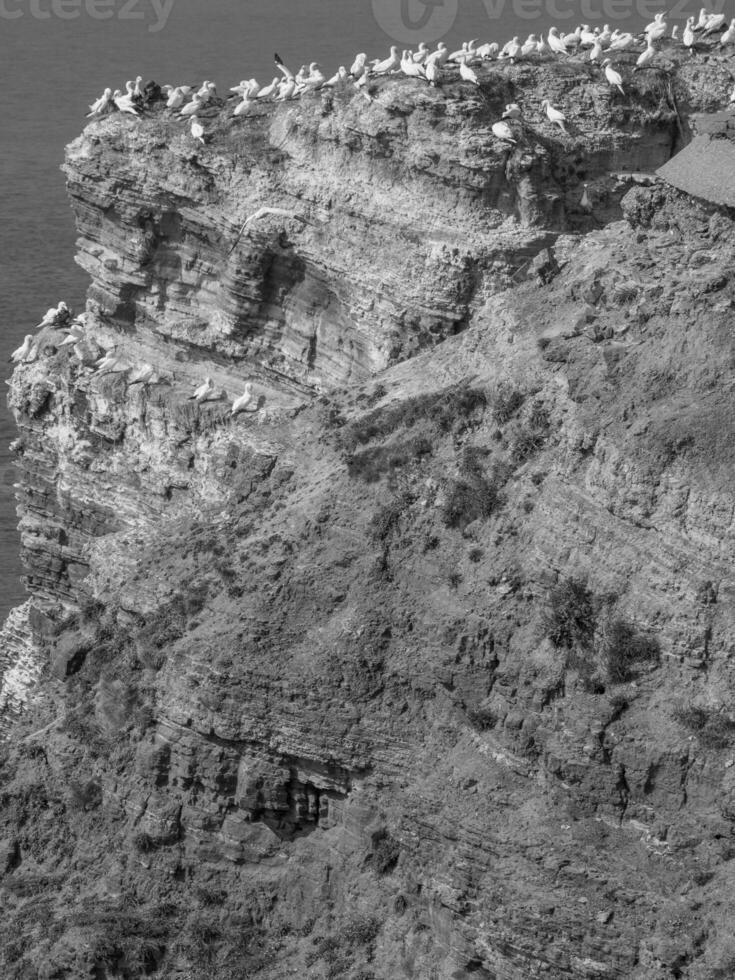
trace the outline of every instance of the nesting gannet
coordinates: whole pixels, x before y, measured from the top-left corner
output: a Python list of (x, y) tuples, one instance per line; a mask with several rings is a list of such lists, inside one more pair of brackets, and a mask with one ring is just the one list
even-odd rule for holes
[(538, 52), (538, 37), (534, 34), (529, 34), (528, 38), (521, 48), (521, 55), (524, 57), (528, 57)]
[(559, 36), (557, 27), (550, 27), (547, 40), (548, 45), (552, 52), (558, 55), (564, 54), (564, 55), (568, 54), (567, 48)]
[(341, 90), (347, 87), (350, 76), (345, 66), (340, 66), (336, 74), (326, 81), (322, 87), (325, 88), (334, 88)]
[(571, 49), (575, 50), (580, 44), (582, 27), (577, 27), (574, 32), (562, 35), (561, 39), (567, 51)]
[(144, 363), (128, 380), (128, 385), (155, 383), (159, 378), (153, 366), (149, 363)]
[(198, 92), (193, 94), (192, 101), (185, 105), (180, 110), (180, 115), (184, 117), (195, 115), (205, 104)]
[(191, 116), (191, 125), (190, 129), (192, 137), (200, 141), (205, 146), (204, 133), (204, 128), (196, 115)]
[(591, 47), (596, 43), (598, 36), (596, 32), (591, 30), (588, 24), (581, 25), (580, 40), (580, 46), (584, 48)]
[(194, 400), (198, 403), (211, 400), (218, 400), (223, 397), (222, 393), (217, 393), (216, 389), (211, 377), (207, 376), (203, 384), (195, 390), (194, 394), (190, 396), (189, 400)]
[(522, 47), (518, 36), (514, 36), (509, 44), (507, 48), (506, 55), (513, 64), (522, 54)]
[(612, 64), (610, 59), (606, 59), (602, 64), (605, 71), (606, 78), (611, 86), (617, 87), (621, 94), (625, 95), (622, 85), (622, 76), (612, 68)]
[(68, 334), (59, 345), (59, 347), (70, 346), (74, 345), (84, 338), (85, 334), (84, 328), (73, 324)]
[(498, 57), (499, 51), (499, 45), (495, 42), (490, 42), (482, 45), (477, 49), (477, 56), (482, 60), (491, 60)]
[(657, 53), (650, 36), (649, 37), (647, 47), (639, 57), (638, 57), (634, 71), (638, 70), (649, 65)]
[(634, 36), (630, 33), (624, 33), (618, 35), (612, 39), (608, 49), (611, 51), (620, 51), (625, 50), (633, 45), (635, 41)]
[(465, 81), (479, 87), (480, 84), (476, 73), (467, 63), (466, 57), (460, 61), (459, 70), (460, 77)]
[(400, 59), (398, 55), (398, 50), (396, 46), (392, 46), (390, 50), (390, 56), (386, 59), (374, 65), (372, 71), (376, 75), (383, 75), (400, 70)]
[(253, 400), (252, 385), (249, 381), (245, 386), (243, 394), (234, 400), (231, 409), (231, 415), (235, 416), (241, 411), (249, 410), (251, 411), (258, 406), (255, 406), (248, 408)]
[(314, 61), (308, 68), (309, 73), (302, 83), (306, 91), (318, 91), (323, 85), (326, 80), (320, 65)]
[(521, 110), (517, 103), (511, 103), (506, 105), (505, 110), (502, 115), (502, 119), (517, 119), (521, 117)]
[(724, 28), (726, 23), (726, 17), (724, 13), (712, 14), (709, 17), (704, 29), (704, 36), (708, 35)]
[(275, 101), (285, 101), (291, 99), (296, 92), (297, 84), (294, 78), (289, 79), (285, 77)]
[(449, 60), (449, 51), (447, 45), (443, 42), (439, 42), (437, 46), (437, 50), (429, 55), (427, 58), (427, 62), (432, 61), (436, 63), (440, 68)]
[(404, 75), (422, 80), (426, 80), (427, 76), (426, 71), (422, 64), (415, 62), (413, 59), (412, 53), (404, 50), (400, 67)]
[(94, 368), (100, 373), (121, 373), (129, 370), (129, 364), (122, 358), (116, 354), (114, 347), (113, 350), (107, 353), (95, 363)]
[(257, 98), (261, 100), (273, 98), (278, 92), (280, 81), (276, 76), (272, 81), (271, 84), (261, 89), (258, 93)]
[(364, 53), (359, 53), (355, 58), (349, 72), (353, 79), (357, 80), (365, 74), (366, 70), (367, 55)]
[(137, 76), (134, 85), (133, 97), (143, 99), (144, 95), (143, 80), (142, 76)]
[(29, 357), (32, 349), (34, 340), (33, 335), (26, 335), (23, 344), (12, 353), (9, 359), (10, 362), (16, 364), (23, 362)]
[(665, 36), (667, 29), (667, 24), (664, 19), (665, 13), (655, 14), (655, 18), (659, 18), (657, 23), (649, 25), (645, 32), (649, 41), (652, 42), (659, 40)]
[(492, 124), (491, 128), (494, 135), (498, 138), (515, 144), (517, 141), (509, 124), (503, 121), (499, 121)]
[(700, 8), (699, 18), (696, 25), (694, 29), (697, 31), (703, 30), (706, 26), (708, 22), (710, 15), (709, 11), (704, 7)]
[(685, 47), (691, 50), (694, 44), (695, 39), (694, 28), (694, 17), (689, 17), (685, 26), (682, 37), (682, 42)]
[(447, 61), (457, 62), (461, 62), (468, 54), (468, 42), (463, 42), (461, 49), (455, 51), (447, 55)]
[(544, 36), (541, 34), (537, 43), (537, 47), (536, 51), (537, 55), (544, 57), (550, 53), (550, 49), (548, 44)]
[(52, 325), (63, 325), (69, 321), (71, 315), (67, 304), (62, 300), (56, 308), (49, 308), (39, 324), (37, 325), (36, 329)]
[(566, 133), (568, 132), (565, 125), (566, 119), (565, 115), (561, 111), (554, 108), (549, 100), (543, 100), (542, 105), (545, 108), (548, 119), (553, 123), (559, 126), (562, 131)]
[(725, 45), (735, 43), (735, 18), (733, 18), (729, 26), (720, 39), (720, 45)]
[(426, 61), (425, 71), (425, 75), (430, 85), (434, 87), (441, 84), (442, 70), (436, 60)]
[(90, 112), (86, 115), (89, 117), (101, 114), (107, 110), (112, 108), (112, 102), (113, 94), (112, 89), (106, 88), (102, 96), (99, 97), (94, 103), (89, 106)]
[(177, 109), (182, 107), (185, 101), (186, 96), (180, 87), (175, 87), (168, 95), (166, 106), (170, 109)]
[(419, 46), (416, 52), (413, 53), (413, 60), (419, 64), (424, 64), (430, 53), (430, 47), (424, 42), (420, 42)]
[(589, 54), (589, 61), (592, 63), (597, 63), (602, 56), (603, 52), (603, 48), (601, 43), (596, 39), (591, 50)]
[(123, 95), (121, 91), (118, 88), (113, 95), (113, 101), (119, 111), (137, 116), (138, 116), (138, 110), (134, 104), (130, 94)]

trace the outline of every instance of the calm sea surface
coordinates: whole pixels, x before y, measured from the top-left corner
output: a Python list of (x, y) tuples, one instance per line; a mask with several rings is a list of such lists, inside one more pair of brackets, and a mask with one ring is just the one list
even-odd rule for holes
[[(65, 145), (81, 132), (87, 105), (108, 86), (123, 88), (125, 80), (138, 74), (163, 84), (214, 80), (222, 91), (244, 78), (256, 76), (263, 85), (274, 76), (272, 55), (275, 50), (293, 67), (316, 59), (331, 73), (363, 49), (371, 57), (386, 57), (390, 43), (415, 48), (419, 35), (433, 43), (442, 37), (453, 47), (470, 38), (504, 41), (516, 33), (523, 37), (548, 25), (551, 19), (531, 0), (305, 0), (0, 0), (0, 282), (4, 299), (0, 312), (0, 355), (4, 362), (49, 307), (64, 298), (76, 313), (83, 308), (87, 280), (73, 262), (75, 232), (60, 169)], [(0, 619), (25, 596), (20, 580), (19, 541), (12, 486), (16, 476), (7, 447), (17, 433), (2, 398), (0, 406)], [(579, 19), (579, 3), (554, 0), (550, 9), (561, 28), (570, 30)], [(630, 24), (641, 24), (640, 3), (631, 2)], [(666, 7), (651, 0), (643, 16)], [(596, 25), (604, 19), (588, 15), (584, 18)], [(604, 0), (594, 0), (592, 7), (600, 11)]]

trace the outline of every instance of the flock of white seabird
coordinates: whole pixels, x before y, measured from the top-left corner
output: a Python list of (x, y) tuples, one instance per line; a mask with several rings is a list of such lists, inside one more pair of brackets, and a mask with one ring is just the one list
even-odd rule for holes
[[(357, 55), (349, 69), (343, 65), (328, 79), (319, 63), (304, 65), (294, 74), (276, 53), (274, 62), (279, 73), (263, 88), (254, 77), (232, 87), (226, 100), (221, 99), (213, 82), (206, 79), (198, 89), (189, 85), (159, 87), (150, 81), (145, 87), (141, 77), (126, 82), (124, 91), (107, 89), (90, 107), (89, 117), (97, 118), (111, 112), (119, 111), (137, 116), (151, 102), (165, 100), (167, 108), (190, 122), (192, 138), (205, 145), (207, 134), (197, 113), (209, 107), (221, 107), (234, 100), (232, 117), (242, 116), (255, 104), (291, 101), (307, 94), (331, 90), (360, 92), (368, 101), (373, 102), (369, 84), (371, 80), (388, 76), (413, 78), (435, 87), (456, 80), (456, 71), (460, 80), (480, 88), (477, 68), (489, 62), (508, 63), (565, 57), (580, 57), (601, 68), (610, 87), (625, 95), (622, 75), (614, 66), (610, 55), (641, 50), (633, 71), (652, 67), (659, 50), (679, 43), (693, 55), (698, 39), (712, 39), (719, 33), (719, 46), (735, 45), (735, 17), (728, 26), (725, 14), (712, 12), (703, 7), (697, 21), (689, 17), (680, 40), (677, 25), (669, 32), (665, 13), (658, 13), (639, 36), (605, 26), (593, 30), (585, 23), (567, 34), (552, 26), (545, 35), (530, 34), (523, 43), (517, 35), (502, 46), (494, 42), (481, 44), (474, 38), (453, 52), (441, 41), (433, 52), (423, 41), (415, 51), (391, 47), (388, 57), (370, 61), (364, 52)], [(510, 117), (506, 111), (501, 120), (492, 125), (492, 132), (497, 138), (513, 143), (518, 141), (510, 122), (520, 119), (520, 110)], [(549, 120), (566, 132), (564, 114), (547, 100), (542, 104)], [(735, 104), (735, 90), (729, 104)]]
[[(50, 328), (65, 331), (64, 339), (55, 344), (55, 349), (72, 346), (74, 355), (84, 364), (89, 362), (89, 350), (84, 347), (89, 313), (82, 313), (73, 318), (67, 304), (62, 301), (55, 307), (50, 308), (35, 329)], [(117, 346), (113, 346), (93, 362), (92, 370), (99, 374), (132, 373), (128, 379), (128, 386), (140, 384), (149, 385), (165, 383), (169, 380), (157, 372), (153, 365), (147, 362), (136, 367), (117, 351)], [(27, 334), (22, 345), (11, 354), (9, 361), (15, 365), (31, 363), (38, 357), (39, 344), (33, 334)], [(252, 390), (252, 382), (247, 382), (241, 395), (234, 398), (230, 411), (232, 417), (244, 411), (254, 412), (258, 410), (257, 400)], [(198, 403), (228, 399), (225, 389), (217, 390), (211, 378), (207, 377), (190, 398)], [(94, 348), (98, 353), (101, 347), (95, 339)]]

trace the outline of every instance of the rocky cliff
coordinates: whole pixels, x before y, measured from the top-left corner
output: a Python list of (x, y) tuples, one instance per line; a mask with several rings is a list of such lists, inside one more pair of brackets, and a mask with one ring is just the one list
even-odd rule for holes
[[(35, 358), (14, 371), (9, 398), (18, 422), (19, 508), (30, 599), (6, 626), (6, 744), (3, 750), (0, 858), (4, 977), (314, 978), (727, 978), (735, 971), (731, 894), (735, 793), (733, 499), (733, 216), (645, 178), (689, 138), (689, 113), (721, 107), (734, 65), (714, 58), (632, 76), (624, 98), (583, 65), (491, 68), (477, 93), (455, 84), (436, 91), (386, 79), (369, 102), (359, 95), (318, 95), (232, 121), (213, 110), (204, 148), (163, 111), (91, 124), (68, 149), (65, 169), (80, 236), (78, 259), (90, 275), (87, 337), (73, 349), (48, 327)], [(496, 141), (489, 127), (510, 100), (524, 108), (516, 147)], [(569, 134), (552, 128), (538, 110), (547, 95), (567, 111)], [(206, 374), (225, 397), (198, 405), (189, 396)], [(128, 371), (92, 371), (102, 351), (113, 351)], [(252, 409), (232, 418), (228, 406), (252, 382)], [(130, 372), (147, 361), (159, 380), (134, 386)]]

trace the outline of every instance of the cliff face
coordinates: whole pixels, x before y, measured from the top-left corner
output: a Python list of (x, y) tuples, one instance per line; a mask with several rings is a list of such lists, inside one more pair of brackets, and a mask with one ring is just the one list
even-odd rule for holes
[[(141, 121), (113, 117), (91, 126), (68, 148), (66, 171), (80, 234), (79, 260), (91, 277), (88, 337), (74, 352), (49, 328), (35, 360), (16, 369), (9, 394), (19, 427), (19, 503), (31, 601), (12, 621), (15, 674), (6, 673), (7, 699), (31, 701), (4, 756), (0, 894), (11, 933), (2, 954), (5, 977), (345, 977), (356, 978), (730, 977), (735, 959), (729, 906), (734, 806), (730, 653), (735, 643), (732, 560), (733, 218), (659, 186), (634, 188), (621, 172), (655, 169), (687, 133), (687, 111), (710, 108), (732, 66), (712, 61), (707, 72), (687, 63), (670, 83), (640, 76), (625, 102), (581, 67), (507, 68), (472, 97), (461, 87), (435, 92), (388, 80), (373, 99), (323, 96), (232, 122), (213, 114), (204, 149), (161, 112)], [(255, 410), (231, 419), (228, 400), (195, 405), (187, 398), (206, 373), (232, 398), (253, 381)], [(500, 145), (488, 128), (508, 101), (522, 102), (528, 123), (515, 149)], [(131, 386), (129, 374), (92, 372), (89, 365), (111, 348), (132, 368), (150, 361), (162, 380)], [(570, 136), (532, 121), (544, 96), (567, 108)], [(593, 213), (578, 207), (587, 182)]]

